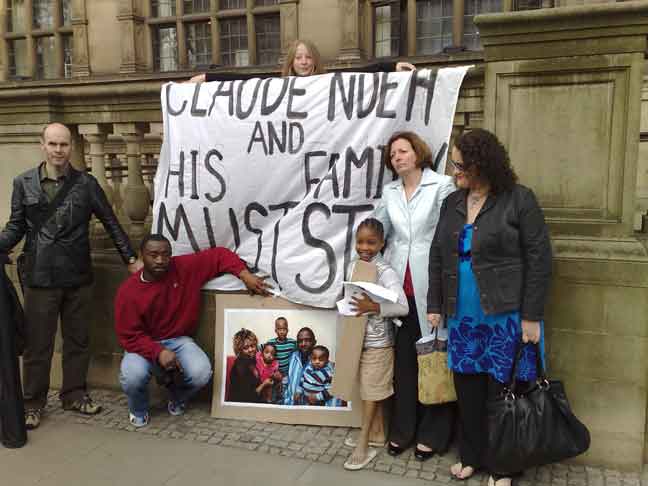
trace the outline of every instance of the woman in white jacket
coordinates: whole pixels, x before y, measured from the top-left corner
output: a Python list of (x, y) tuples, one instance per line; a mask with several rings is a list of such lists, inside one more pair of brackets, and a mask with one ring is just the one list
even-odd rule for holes
[(431, 151), (425, 142), (413, 132), (396, 132), (390, 139), (384, 149), (385, 164), (400, 177), (384, 187), (382, 198), (373, 215), (384, 225), (387, 242), (385, 259), (396, 272), (403, 283), (410, 310), (397, 332), (395, 345), (394, 396), (390, 424), (388, 451), (393, 456), (399, 455), (412, 443), (416, 442), (415, 457), (422, 462), (437, 452), (444, 452), (448, 447), (452, 434), (455, 416), (454, 404), (432, 405), (423, 405), (418, 402), (418, 367), (415, 344), (420, 337), (430, 333), (426, 315), (429, 251), (438, 220), (441, 205), (446, 196), (455, 190), (451, 177), (438, 174), (432, 169), (433, 164)]

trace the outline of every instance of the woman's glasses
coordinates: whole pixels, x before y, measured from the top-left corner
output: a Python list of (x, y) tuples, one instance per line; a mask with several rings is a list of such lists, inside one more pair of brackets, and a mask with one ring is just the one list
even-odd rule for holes
[(461, 172), (465, 172), (466, 168), (467, 168), (465, 163), (460, 163), (452, 159), (449, 159), (452, 165), (456, 170)]

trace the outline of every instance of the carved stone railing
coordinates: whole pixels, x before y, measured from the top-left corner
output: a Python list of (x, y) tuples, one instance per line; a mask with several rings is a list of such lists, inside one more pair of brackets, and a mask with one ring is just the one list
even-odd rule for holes
[[(153, 183), (161, 139), (161, 127), (159, 123), (141, 123), (107, 123), (78, 125), (77, 130), (86, 149), (86, 168), (92, 172), (105, 192), (117, 215), (135, 244), (149, 231), (150, 226), (151, 206), (153, 198)], [(93, 228), (93, 238), (99, 242), (106, 240), (106, 236), (100, 223), (94, 223)]]

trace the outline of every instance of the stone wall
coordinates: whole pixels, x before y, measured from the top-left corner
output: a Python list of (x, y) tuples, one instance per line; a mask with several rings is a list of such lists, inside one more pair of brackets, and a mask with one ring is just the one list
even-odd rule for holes
[[(497, 133), (509, 150), (523, 183), (534, 189), (550, 223), (554, 252), (554, 278), (546, 319), (549, 373), (564, 380), (573, 408), (589, 427), (593, 439), (589, 452), (577, 461), (632, 469), (640, 467), (644, 460), (646, 412), (646, 375), (648, 360), (648, 254), (635, 230), (646, 211), (638, 210), (640, 195), (637, 178), (644, 57), (648, 27), (648, 5), (644, 2), (627, 2), (622, 4), (579, 7), (483, 16), (478, 22), (486, 57), (485, 126)], [(645, 159), (639, 165), (645, 171)]]

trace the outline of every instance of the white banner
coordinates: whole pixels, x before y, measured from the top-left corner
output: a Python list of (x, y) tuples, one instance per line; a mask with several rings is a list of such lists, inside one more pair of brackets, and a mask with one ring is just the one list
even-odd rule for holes
[[(153, 230), (170, 238), (175, 256), (215, 246), (224, 246), (237, 252), (253, 271), (266, 274), (283, 296), (294, 302), (321, 307), (333, 307), (340, 292), (344, 272), (354, 254), (354, 230), (361, 220), (371, 215), (384, 185), (392, 180), (392, 175), (381, 162), (381, 149), (394, 131), (411, 130), (420, 135), (431, 147), (442, 173), (460, 87), (468, 66), (429, 71), (366, 74), (340, 73), (306, 77), (274, 78), (192, 84), (165, 84), (161, 93), (164, 127), (164, 136), (155, 183)], [(238, 280), (226, 275), (208, 283), (205, 288), (227, 290), (241, 288)]]

